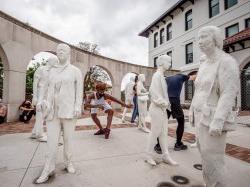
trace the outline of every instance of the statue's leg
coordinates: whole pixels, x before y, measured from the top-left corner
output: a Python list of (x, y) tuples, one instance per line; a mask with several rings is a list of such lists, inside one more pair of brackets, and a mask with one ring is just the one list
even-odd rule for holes
[(226, 187), (226, 178), (227, 174), (226, 174), (224, 158), (225, 157), (226, 137), (226, 133), (222, 133), (222, 135), (220, 136), (211, 136), (209, 133), (209, 128), (205, 126), (201, 125), (200, 124), (198, 131), (198, 147), (200, 151), (202, 160), (203, 176), (205, 182), (207, 186), (208, 187)]
[(64, 162), (67, 169), (69, 173), (75, 173), (75, 170), (72, 163), (72, 138), (75, 131), (75, 129), (76, 119), (63, 119), (62, 122), (63, 127), (63, 131), (64, 149)]
[(60, 136), (61, 127), (60, 120), (57, 118), (52, 119), (54, 120), (48, 121), (47, 122), (47, 129), (48, 141), (47, 139), (48, 152), (46, 156), (46, 160), (45, 163), (44, 168), (41, 175), (37, 180), (36, 182), (38, 183), (42, 183), (48, 180), (49, 176), (54, 172), (55, 168), (57, 152), (59, 138)]
[(159, 141), (163, 156), (163, 158), (162, 156), (163, 162), (164, 162), (171, 165), (178, 165), (178, 163), (172, 159), (169, 153), (168, 148), (168, 139), (167, 141), (168, 135), (168, 126), (167, 128), (168, 120), (166, 114), (164, 114), (161, 119), (162, 119), (160, 123), (161, 125), (161, 132), (159, 136)]
[(125, 107), (123, 111), (122, 118), (122, 122), (125, 122), (125, 118), (128, 108)]

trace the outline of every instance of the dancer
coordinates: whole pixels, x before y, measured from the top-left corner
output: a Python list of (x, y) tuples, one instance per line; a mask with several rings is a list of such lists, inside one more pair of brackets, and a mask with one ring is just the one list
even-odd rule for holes
[(35, 124), (32, 130), (32, 133), (30, 138), (35, 139), (36, 139), (41, 142), (45, 142), (47, 141), (47, 137), (43, 129), (44, 119), (44, 111), (42, 111), (41, 102), (45, 99), (47, 88), (49, 72), (53, 65), (58, 64), (58, 58), (54, 55), (52, 53), (48, 60), (46, 66), (42, 66), (37, 69), (34, 74), (33, 89), (33, 95), (32, 104), (37, 107), (36, 108), (36, 119)]
[(50, 176), (54, 173), (56, 161), (57, 150), (60, 133), (63, 130), (64, 152), (64, 162), (66, 170), (70, 173), (75, 173), (75, 169), (72, 162), (72, 138), (75, 128), (76, 120), (81, 114), (81, 110), (83, 95), (82, 73), (78, 68), (70, 64), (70, 47), (65, 44), (59, 44), (57, 47), (57, 56), (59, 60), (59, 65), (52, 67), (49, 73), (48, 90), (46, 100), (43, 101), (42, 106), (46, 110), (45, 117), (46, 115), (47, 132), (48, 138), (47, 142), (48, 148), (48, 156), (47, 154), (45, 165), (41, 175), (36, 181), (36, 183), (43, 183), (47, 181)]
[(167, 137), (168, 127), (167, 128), (168, 122), (168, 118), (166, 113), (166, 109), (170, 108), (170, 103), (169, 101), (166, 82), (164, 78), (164, 72), (170, 68), (171, 64), (171, 57), (170, 57), (166, 55), (161, 55), (157, 60), (157, 70), (154, 74), (152, 78), (152, 83), (151, 81), (150, 89), (151, 103), (149, 108), (149, 112), (151, 119), (151, 132), (149, 138), (148, 148), (147, 153), (148, 151), (148, 157), (147, 162), (152, 165), (156, 165), (156, 163), (153, 155), (154, 153), (154, 147), (158, 137), (159, 137), (160, 146), (161, 146), (163, 154), (162, 160), (166, 163), (172, 165), (177, 165), (177, 162), (176, 162), (170, 157), (168, 149)]
[(145, 76), (144, 74), (140, 74), (138, 77), (137, 89), (138, 105), (139, 119), (138, 128), (143, 131), (147, 133), (151, 132), (150, 131), (146, 126), (147, 107), (147, 102), (149, 99), (148, 94), (149, 94), (145, 88), (143, 84), (145, 81)]
[[(125, 102), (128, 106), (130, 104), (131, 106), (133, 98), (134, 95), (133, 90), (135, 78), (136, 77), (132, 76), (130, 78), (130, 82), (126, 85), (125, 90)], [(125, 118), (128, 108), (125, 107), (122, 115), (122, 122), (125, 122)]]
[[(109, 139), (114, 111), (110, 105), (104, 100), (107, 100), (108, 99), (121, 105), (124, 107), (129, 108), (133, 107), (132, 106), (131, 104), (128, 105), (117, 99), (106, 93), (105, 92), (106, 88), (106, 84), (104, 83), (98, 83), (96, 86), (96, 92), (95, 92), (89, 96), (86, 102), (85, 107), (87, 108), (91, 108), (91, 117), (99, 129), (94, 135), (100, 135), (104, 134), (105, 135), (105, 139)], [(97, 116), (97, 109), (99, 108), (105, 111), (106, 114), (107, 112), (107, 124), (106, 128), (103, 128)]]
[[(177, 120), (178, 126), (177, 124), (176, 135), (176, 142), (174, 148), (175, 151), (186, 150), (187, 146), (183, 144), (182, 139), (184, 131), (184, 124), (185, 122), (184, 113), (180, 103), (180, 96), (183, 85), (184, 82), (188, 80), (194, 81), (196, 77), (196, 72), (193, 72), (188, 75), (181, 74), (177, 74), (166, 78), (167, 83), (169, 100), (171, 105), (171, 111), (166, 111), (168, 112), (168, 116), (169, 118), (171, 114), (173, 118)], [(158, 142), (155, 148), (156, 152), (161, 152), (161, 149), (159, 144), (159, 140), (157, 138)]]
[(137, 93), (137, 89), (138, 75), (136, 75), (135, 78), (134, 82), (135, 81), (133, 88), (133, 96), (134, 94), (133, 99), (133, 110), (131, 119), (131, 123), (134, 123), (137, 116), (139, 116), (138, 107), (138, 102)]
[(190, 109), (190, 113), (195, 115), (190, 119), (190, 123), (194, 123), (196, 128), (196, 136), (198, 148), (201, 155), (203, 177), (207, 187), (224, 187), (229, 186), (226, 178), (228, 170), (225, 169), (225, 157), (226, 137), (228, 131), (234, 130), (235, 120), (235, 112), (232, 110), (235, 103), (235, 99), (239, 90), (239, 68), (237, 63), (234, 58), (222, 50), (223, 44), (222, 34), (219, 28), (214, 26), (208, 26), (201, 28), (198, 34), (198, 42), (200, 50), (204, 53), (205, 61), (201, 63), (195, 83), (195, 92)]

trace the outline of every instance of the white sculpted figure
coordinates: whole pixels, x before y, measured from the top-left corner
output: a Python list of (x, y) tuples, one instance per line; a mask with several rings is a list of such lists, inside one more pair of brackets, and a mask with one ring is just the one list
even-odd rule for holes
[[(132, 103), (133, 98), (134, 94), (133, 87), (135, 83), (134, 80), (135, 82), (135, 77), (133, 76), (130, 77), (130, 82), (126, 85), (125, 90), (125, 102), (127, 105), (131, 105)], [(122, 115), (122, 120), (124, 123), (125, 119), (124, 121), (128, 108), (125, 107)]]
[(202, 159), (203, 177), (207, 187), (224, 187), (229, 186), (225, 177), (227, 176), (224, 161), (227, 131), (233, 130), (232, 126), (234, 122), (233, 117), (233, 111), (232, 111), (239, 88), (239, 68), (236, 61), (228, 54), (227, 54), (222, 50), (223, 42), (222, 36), (219, 28), (214, 26), (206, 26), (199, 31), (198, 38), (199, 49), (205, 54), (201, 59), (204, 59), (200, 66), (197, 77), (195, 81), (195, 92), (191, 106), (190, 113), (195, 115), (190, 120), (191, 123), (195, 123), (198, 149), (199, 149)]
[(42, 111), (41, 102), (46, 98), (44, 98), (46, 94), (47, 88), (48, 78), (50, 69), (56, 64), (58, 64), (58, 58), (54, 55), (51, 54), (51, 55), (48, 60), (46, 66), (42, 66), (40, 67), (35, 71), (33, 85), (33, 98), (32, 103), (35, 107), (36, 105), (36, 119), (35, 124), (32, 131), (31, 138), (37, 139), (42, 142), (46, 142), (47, 141), (47, 137), (43, 130), (44, 118), (44, 111)]
[(45, 100), (43, 104), (47, 111), (46, 122), (47, 122), (48, 146), (48, 153), (43, 171), (41, 175), (36, 182), (38, 183), (42, 183), (48, 180), (49, 176), (51, 176), (55, 169), (57, 150), (58, 143), (60, 132), (63, 131), (64, 151), (64, 160), (66, 169), (70, 173), (76, 173), (72, 163), (72, 136), (74, 132), (76, 120), (81, 114), (81, 110), (83, 94), (82, 75), (80, 70), (76, 67), (70, 64), (70, 47), (65, 44), (59, 44), (57, 47), (57, 55), (59, 60), (59, 64), (51, 69), (49, 75), (48, 93), (46, 101)]
[(151, 132), (150, 131), (146, 126), (147, 107), (148, 94), (149, 94), (147, 90), (145, 89), (143, 84), (145, 81), (145, 76), (144, 74), (140, 74), (138, 77), (137, 88), (138, 105), (139, 117), (139, 121), (138, 128), (147, 133)]
[(168, 130), (168, 119), (166, 109), (170, 108), (170, 104), (168, 96), (167, 88), (167, 84), (164, 76), (164, 72), (170, 68), (171, 64), (171, 58), (167, 55), (161, 55), (157, 60), (157, 71), (153, 74), (152, 80), (149, 91), (150, 93), (151, 103), (149, 108), (149, 112), (151, 119), (151, 132), (149, 137), (148, 150), (148, 158), (147, 162), (152, 165), (156, 165), (153, 155), (154, 155), (154, 147), (157, 142), (157, 138), (159, 137), (159, 142), (162, 150), (163, 156), (162, 158), (165, 163), (172, 165), (177, 165), (177, 163), (171, 158), (169, 154), (167, 142)]

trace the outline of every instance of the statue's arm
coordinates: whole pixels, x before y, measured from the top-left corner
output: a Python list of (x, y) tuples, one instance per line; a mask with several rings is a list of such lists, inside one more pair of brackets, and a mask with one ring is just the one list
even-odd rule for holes
[(229, 58), (225, 59), (222, 59), (225, 61), (220, 64), (220, 65), (218, 73), (219, 90), (219, 98), (212, 123), (210, 124), (210, 128), (213, 129), (218, 129), (221, 133), (224, 123), (232, 109), (235, 103), (235, 99), (239, 91), (239, 81), (240, 83), (239, 74), (239, 68), (237, 62), (232, 58), (227, 57)]
[(39, 71), (41, 70), (37, 69), (34, 74), (33, 79), (33, 94), (32, 103), (35, 107), (37, 105), (38, 99), (38, 92), (37, 94), (38, 89), (39, 77), (40, 79)]
[(81, 113), (81, 109), (83, 98), (83, 91), (82, 76), (81, 72), (78, 68), (76, 72), (75, 71), (76, 75), (75, 74), (76, 78), (76, 90), (75, 94), (76, 92), (75, 98), (76, 96), (75, 101), (75, 108), (76, 110), (80, 110)]
[(137, 87), (137, 96), (141, 96), (148, 95), (148, 94), (147, 90), (146, 90), (141, 82), (138, 82)]

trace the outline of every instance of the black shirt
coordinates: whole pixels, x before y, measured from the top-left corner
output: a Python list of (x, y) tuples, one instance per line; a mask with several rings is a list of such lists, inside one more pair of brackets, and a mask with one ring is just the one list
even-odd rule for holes
[(167, 85), (168, 89), (168, 96), (171, 97), (178, 98), (179, 100), (180, 96), (180, 95), (182, 88), (183, 83), (189, 79), (189, 76), (187, 75), (181, 74), (177, 74), (166, 78)]

